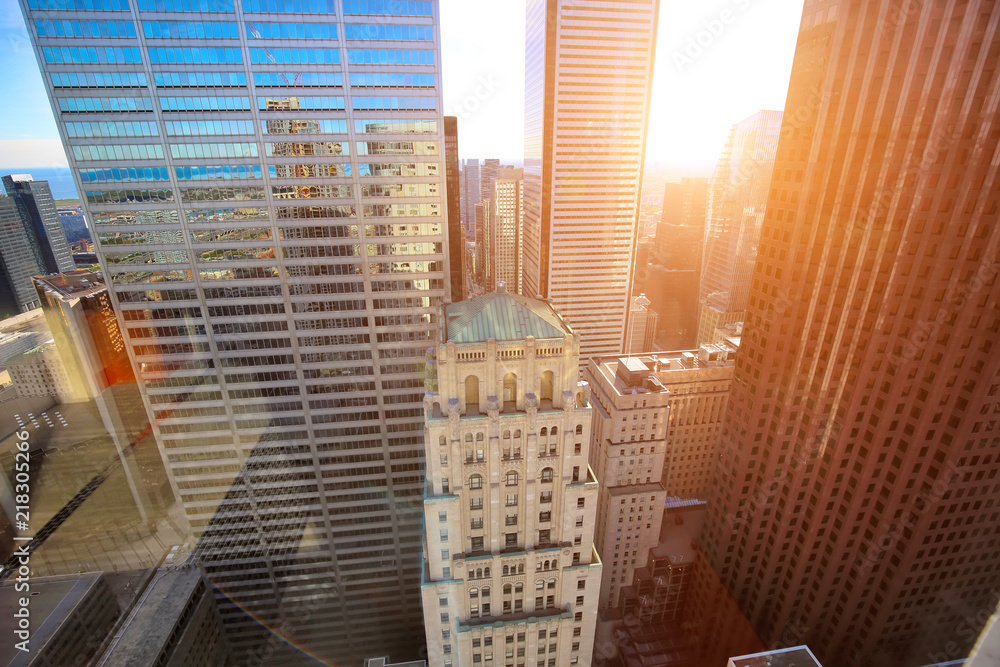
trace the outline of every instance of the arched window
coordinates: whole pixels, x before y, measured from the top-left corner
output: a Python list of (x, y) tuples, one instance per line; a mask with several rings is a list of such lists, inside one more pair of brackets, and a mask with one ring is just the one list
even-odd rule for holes
[(475, 578), (480, 579), (478, 578), (482, 578), (482, 569), (478, 567), (475, 571)]
[(541, 481), (545, 483), (550, 483), (553, 481), (553, 477), (554, 473), (552, 468), (546, 466), (541, 472)]
[(539, 433), (540, 437), (547, 437), (548, 433), (548, 429), (546, 427), (542, 427)]
[(482, 476), (478, 474), (474, 474), (470, 477), (469, 486), (470, 489), (482, 489)]
[(474, 375), (470, 375), (465, 378), (465, 394), (466, 412), (473, 411), (479, 412), (479, 378)]
[(508, 441), (511, 437), (511, 431), (507, 430), (506, 429), (503, 433), (502, 437)]
[(490, 567), (485, 567), (483, 572), (483, 576), (487, 578), (489, 578), (491, 575)]
[(537, 561), (536, 564), (536, 571), (541, 571), (543, 566), (543, 565), (542, 561)]
[(484, 436), (482, 432), (478, 432), (477, 434), (476, 432), (476, 438), (477, 442), (485, 441), (484, 440)]
[(551, 562), (551, 569), (558, 569), (558, 561), (554, 559)]
[[(510, 595), (512, 591), (512, 587), (509, 583), (503, 585), (503, 594), (506, 595)], [(506, 568), (508, 566), (504, 566), (506, 570)]]
[(465, 436), (465, 442), (471, 444), (473, 437), (471, 433), (466, 433)]
[(558, 427), (554, 426), (553, 426), (550, 431), (550, 433), (552, 436), (556, 436), (558, 433)]
[(509, 566), (505, 565), (504, 565), (502, 569), (502, 575), (506, 577), (509, 573)]
[(515, 373), (507, 373), (503, 379), (503, 401), (506, 403), (511, 403), (517, 401), (517, 379)]
[(442, 435), (443, 436), (439, 436), (439, 445), (444, 447), (447, 443), (446, 437)]
[(509, 471), (506, 475), (505, 480), (506, 478), (506, 486), (516, 486), (518, 483), (518, 473), (515, 471)]
[(519, 429), (518, 429), (514, 431), (514, 438), (519, 440), (522, 436), (521, 430)]
[(523, 574), (524, 572), (524, 564), (522, 563), (523, 564), (518, 564), (517, 569), (518, 574)]
[(542, 373), (540, 397), (541, 400), (547, 400), (551, 401), (553, 398), (553, 383), (554, 375), (552, 371), (546, 371)]
[(577, 425), (575, 431), (577, 435), (582, 435), (583, 431), (583, 427), (581, 423), (580, 425)]

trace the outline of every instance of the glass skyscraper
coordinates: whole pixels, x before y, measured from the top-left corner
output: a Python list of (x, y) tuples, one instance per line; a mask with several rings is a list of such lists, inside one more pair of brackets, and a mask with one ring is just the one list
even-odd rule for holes
[(332, 664), (354, 664), (370, 654), (415, 657), (423, 637), (420, 607), (423, 365), (440, 303), (449, 297), (437, 1), (422, 0), (23, 0), (22, 7), (71, 168), (94, 233), (95, 245), (173, 489), (182, 504), (206, 574), (223, 592), (220, 609), (239, 664), (313, 664), (305, 652)]

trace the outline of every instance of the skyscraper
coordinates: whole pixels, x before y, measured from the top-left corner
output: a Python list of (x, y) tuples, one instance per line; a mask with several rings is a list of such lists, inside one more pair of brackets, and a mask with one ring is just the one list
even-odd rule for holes
[[(335, 664), (349, 664), (375, 654), (411, 658), (423, 641), (419, 586), (423, 450), (421, 432), (424, 351), (433, 337), (438, 306), (449, 294), (437, 1), (209, 0), (194, 5), (180, 0), (25, 0), (22, 5), (68, 158), (95, 235), (95, 246), (172, 482), (196, 538), (203, 569), (226, 594), (219, 605), (238, 663), (272, 662), (283, 665), (310, 660), (295, 647)], [(269, 627), (290, 638), (291, 646), (266, 634)]]
[(761, 111), (733, 125), (709, 187), (705, 236), (700, 285), (700, 307), (697, 344), (712, 343), (717, 327), (743, 321), (749, 290), (750, 278), (757, 255), (757, 246), (766, 205), (780, 129), (782, 112), (778, 111)]
[(39, 300), (31, 281), (31, 277), (44, 271), (32, 247), (31, 235), (27, 229), (16, 202), (12, 197), (0, 196), (0, 316), (7, 317), (39, 307)]
[(485, 159), (481, 164), (479, 179), (481, 196), (480, 201), (489, 201), (493, 195), (493, 184), (501, 168), (501, 164), (499, 159)]
[(548, 299), (581, 337), (581, 360), (600, 354), (618, 354), (622, 349), (628, 312), (635, 248), (638, 236), (638, 213), (657, 26), (659, 0), (531, 0), (527, 3), (524, 162), (525, 188), (524, 294)]
[(1000, 357), (996, 354), (1000, 188), (996, 166), (1000, 112), (990, 101), (1000, 96), (998, 3), (975, 0), (959, 4), (923, 3), (902, 14), (892, 1), (807, 3), (803, 14), (729, 405), (704, 540), (705, 552), (768, 646), (793, 626), (825, 665), (907, 667), (933, 662), (927, 657), (951, 641), (967, 653), (978, 629), (956, 637), (956, 627), (990, 604), (990, 590), (1000, 584), (1000, 524), (996, 521), (1000, 439), (996, 436)]
[(480, 168), (478, 159), (463, 159), (462, 176), (463, 199), (462, 222), (467, 228), (471, 228), (474, 224), (475, 219), (474, 206), (482, 201), (480, 186)]
[(447, 202), (446, 214), (448, 230), (449, 275), (451, 300), (460, 301), (465, 299), (466, 268), (464, 263), (466, 240), (461, 218), (461, 193), (458, 142), (458, 119), (452, 115), (443, 118), (445, 139), (445, 159)]
[(490, 199), (489, 232), (486, 238), (486, 247), (483, 251), (489, 255), (490, 274), (486, 288), (492, 290), (503, 280), (508, 291), (521, 295), (521, 271), (523, 255), (523, 170), (510, 167), (504, 167), (496, 173), (493, 183), (493, 189)]
[(29, 173), (20, 175), (7, 175), (2, 178), (5, 191), (15, 202), (23, 220), (30, 244), (37, 261), (45, 273), (67, 272), (76, 269), (69, 246), (47, 181), (34, 181)]
[(436, 382), (425, 398), (425, 440), (427, 467), (427, 493), (424, 504), (426, 574), (422, 589), (429, 664), (446, 667), (477, 664), (512, 665), (545, 660), (546, 665), (591, 665), (602, 566), (593, 545), (598, 486), (587, 464), (591, 410), (587, 385), (579, 381), (579, 339), (549, 304), (508, 293), (502, 289), (446, 307), (435, 357)]

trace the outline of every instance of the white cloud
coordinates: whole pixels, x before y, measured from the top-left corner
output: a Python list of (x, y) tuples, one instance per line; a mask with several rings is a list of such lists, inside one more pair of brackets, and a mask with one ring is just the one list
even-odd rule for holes
[(67, 167), (68, 163), (60, 139), (14, 139), (12, 140), (0, 140), (0, 164), (16, 167), (36, 168), (49, 167)]

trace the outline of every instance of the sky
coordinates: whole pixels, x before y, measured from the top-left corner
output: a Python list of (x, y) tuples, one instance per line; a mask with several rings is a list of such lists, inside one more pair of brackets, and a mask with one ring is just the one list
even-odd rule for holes
[[(720, 153), (731, 125), (761, 109), (783, 108), (803, 0), (661, 0), (647, 155), (647, 161), (694, 171), (709, 171)], [(440, 0), (444, 114), (459, 116), (460, 158), (521, 159), (523, 139), (524, 0)], [(55, 167), (67, 164), (16, 0), (0, 0), (0, 71), (4, 72), (4, 99), (0, 100), (0, 167)]]

